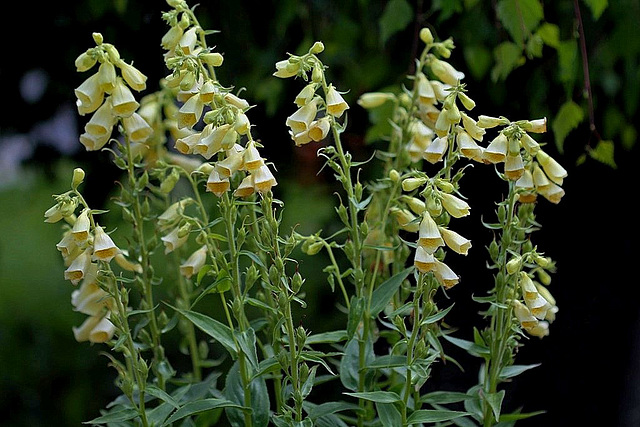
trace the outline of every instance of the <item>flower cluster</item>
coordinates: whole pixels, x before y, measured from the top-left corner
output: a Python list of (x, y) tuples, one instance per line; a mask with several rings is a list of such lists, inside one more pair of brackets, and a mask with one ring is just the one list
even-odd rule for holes
[[(132, 144), (143, 144), (154, 131), (142, 116), (136, 112), (140, 105), (132, 94), (131, 89), (139, 92), (146, 88), (146, 76), (133, 66), (122, 60), (116, 48), (111, 44), (103, 42), (102, 36), (98, 33), (94, 33), (93, 37), (97, 46), (89, 49), (78, 57), (75, 63), (78, 72), (84, 72), (89, 70), (99, 63), (98, 71), (86, 80), (75, 90), (77, 108), (80, 115), (93, 114), (89, 121), (85, 126), (85, 131), (80, 137), (80, 141), (88, 151), (98, 150), (105, 146), (110, 139), (115, 124), (121, 119), (125, 134)], [(116, 72), (116, 68), (120, 70), (120, 75)]]
[[(169, 112), (175, 124), (175, 149), (183, 154), (198, 154), (208, 160), (216, 156), (216, 160), (208, 167), (202, 168), (209, 173), (206, 189), (219, 197), (231, 189), (231, 183), (237, 171), (242, 174), (239, 185), (235, 188), (234, 195), (238, 197), (247, 197), (257, 192), (262, 193), (269, 191), (278, 183), (257, 149), (261, 146), (251, 136), (251, 124), (246, 114), (250, 107), (248, 102), (221, 85), (215, 76), (214, 68), (223, 64), (223, 55), (211, 51), (204, 43), (204, 32), (185, 2), (172, 2), (173, 9), (162, 16), (171, 27), (162, 39), (162, 46), (166, 49), (165, 60), (167, 67), (173, 71), (165, 80), (166, 87), (173, 91), (180, 106)], [(200, 121), (204, 122), (202, 130), (193, 129)]]

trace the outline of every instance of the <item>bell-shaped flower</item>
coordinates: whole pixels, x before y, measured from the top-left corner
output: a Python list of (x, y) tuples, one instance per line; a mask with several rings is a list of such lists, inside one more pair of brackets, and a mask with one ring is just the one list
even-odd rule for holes
[(567, 172), (561, 165), (545, 152), (543, 150), (539, 150), (536, 155), (537, 160), (550, 180), (559, 185), (562, 185), (563, 181), (563, 178), (567, 177)]
[(544, 319), (550, 322), (554, 322), (556, 313), (560, 310), (558, 308), (556, 305), (556, 300), (551, 294), (546, 287), (536, 282), (535, 285), (538, 292), (545, 300), (549, 303), (550, 307)]
[(315, 120), (317, 112), (317, 105), (318, 99), (316, 98), (302, 106), (286, 119), (286, 124), (291, 130), (294, 135), (308, 130), (310, 123)]
[(255, 190), (261, 193), (264, 193), (270, 191), (272, 187), (277, 185), (277, 181), (269, 169), (265, 164), (260, 167), (252, 172), (253, 176), (253, 181)]
[(74, 251), (78, 247), (75, 238), (71, 232), (67, 231), (63, 236), (61, 240), (56, 244), (56, 249), (60, 251), (63, 258), (69, 257)]
[(170, 205), (163, 213), (158, 216), (157, 221), (157, 225), (161, 230), (165, 230), (171, 227), (176, 225), (183, 217), (184, 211), (186, 207), (194, 202), (194, 200), (190, 198), (185, 198)]
[(72, 233), (75, 239), (78, 243), (86, 241), (89, 237), (90, 226), (89, 211), (88, 209), (84, 209), (78, 217), (75, 222), (72, 229)]
[(549, 326), (548, 322), (544, 321), (539, 321), (537, 324), (529, 328), (525, 328), (526, 332), (531, 335), (540, 338), (542, 338), (549, 335)]
[(300, 69), (300, 61), (281, 60), (283, 61), (278, 61), (275, 65), (277, 70), (273, 74), (275, 77), (284, 78), (292, 77), (297, 75)]
[(330, 85), (327, 91), (326, 95), (327, 113), (337, 118), (341, 117), (344, 112), (349, 108), (348, 104), (346, 103), (341, 94), (337, 91), (333, 85)]
[(419, 230), (418, 246), (422, 247), (429, 253), (434, 253), (439, 247), (444, 245), (445, 243), (442, 237), (439, 229), (436, 223), (429, 213), (425, 212), (420, 223)]
[(434, 164), (442, 160), (448, 148), (448, 138), (445, 136), (435, 138), (432, 142), (423, 152), (422, 157), (430, 163)]
[(422, 215), (425, 212), (426, 208), (425, 202), (415, 197), (412, 197), (402, 196), (404, 201), (411, 210), (413, 212), (418, 215)]
[(178, 24), (170, 28), (163, 36), (161, 40), (161, 46), (166, 50), (172, 50), (176, 47), (182, 36), (184, 32), (182, 28)]
[(231, 134), (227, 139), (227, 135), (233, 130), (231, 124), (224, 124), (213, 128), (213, 124), (209, 124), (203, 129), (200, 141), (194, 146), (194, 152), (203, 156), (204, 158), (209, 159), (215, 154), (223, 150), (223, 141), (232, 137), (235, 137), (235, 134)]
[(239, 109), (243, 111), (248, 109), (250, 106), (248, 102), (244, 99), (232, 93), (226, 93), (224, 96), (224, 100), (229, 104), (230, 104)]
[(522, 157), (519, 152), (514, 155), (508, 154), (505, 159), (504, 168), (504, 173), (507, 179), (512, 181), (516, 181), (523, 175), (524, 171), (524, 165)]
[(110, 312), (105, 315), (93, 316), (87, 318), (80, 327), (76, 328), (77, 327), (72, 328), (75, 339), (79, 342), (88, 341), (94, 343), (103, 343), (109, 340), (113, 337), (116, 328), (109, 320)]
[(308, 130), (308, 135), (313, 141), (318, 142), (326, 138), (331, 128), (329, 116), (325, 116), (311, 123)]
[(93, 259), (107, 262), (111, 261), (119, 251), (119, 249), (115, 244), (108, 234), (104, 232), (103, 228), (97, 225), (94, 230), (94, 240)]
[(114, 65), (110, 62), (106, 61), (100, 64), (100, 66), (98, 71), (100, 88), (107, 93), (111, 93), (115, 87), (116, 83), (117, 77)]
[(81, 134), (79, 138), (80, 143), (84, 146), (87, 151), (95, 151), (99, 150), (105, 146), (109, 141), (111, 135), (99, 136), (94, 136), (86, 132)]
[(44, 214), (45, 218), (44, 222), (51, 223), (55, 223), (59, 221), (64, 217), (62, 213), (62, 207), (60, 203), (57, 203), (57, 204), (48, 209)]
[(417, 144), (425, 149), (430, 145), (435, 135), (433, 130), (426, 126), (423, 122), (419, 120), (415, 120), (410, 124), (411, 139)]
[(547, 130), (547, 120), (545, 116), (544, 118), (533, 120), (528, 121), (527, 123), (526, 130), (531, 132), (538, 133), (545, 133)]
[(241, 198), (247, 197), (255, 193), (254, 177), (251, 173), (244, 178), (234, 192), (234, 196), (239, 197), (243, 197)]
[(314, 99), (316, 91), (318, 87), (318, 84), (313, 82), (308, 84), (299, 92), (294, 101), (294, 102), (298, 107), (302, 107)]
[(525, 169), (523, 174), (515, 183), (516, 189), (520, 190), (518, 196), (518, 200), (522, 203), (533, 203), (537, 199), (535, 190), (535, 186), (533, 178), (533, 175), (529, 169)]
[(433, 58), (429, 64), (433, 73), (444, 83), (449, 85), (454, 86), (458, 85), (459, 81), (465, 77), (464, 73), (458, 71), (451, 65), (448, 62)]
[(182, 35), (178, 42), (177, 46), (185, 55), (189, 55), (193, 53), (197, 42), (197, 36), (196, 32), (198, 27), (193, 26)]
[(203, 102), (198, 95), (194, 95), (187, 100), (181, 107), (178, 112), (177, 119), (177, 124), (179, 129), (186, 128), (190, 128), (194, 126), (200, 119), (203, 112), (204, 106)]
[(483, 158), (494, 164), (496, 164), (504, 161), (507, 155), (508, 147), (508, 140), (506, 136), (501, 132), (496, 138), (494, 138), (484, 151)]
[(64, 278), (72, 282), (72, 284), (77, 285), (85, 276), (88, 272), (91, 267), (91, 248), (89, 247), (77, 256), (70, 265), (64, 272)]
[(115, 256), (115, 262), (122, 268), (127, 271), (131, 271), (140, 274), (143, 272), (142, 266), (138, 263), (135, 263), (131, 261), (125, 256), (124, 251), (119, 251)]
[(449, 289), (454, 286), (458, 283), (460, 279), (458, 275), (446, 264), (436, 259), (435, 260), (435, 264), (433, 269), (435, 276), (438, 281), (445, 289)]
[(244, 165), (244, 157), (243, 152), (234, 152), (227, 155), (225, 159), (216, 163), (215, 168), (221, 178), (228, 178), (232, 176), (237, 170), (243, 169)]
[(427, 77), (421, 72), (417, 74), (414, 85), (414, 89), (417, 94), (419, 103), (424, 104), (436, 104), (436, 96), (433, 88)]
[(123, 119), (123, 123), (124, 129), (128, 137), (130, 142), (139, 143), (145, 142), (153, 133), (153, 128), (138, 114), (134, 112), (132, 115)]
[(71, 295), (71, 300), (74, 310), (90, 316), (94, 316), (103, 313), (105, 308), (109, 308), (113, 301), (109, 294), (105, 291), (94, 281), (90, 282), (84, 280), (79, 289), (73, 291)]
[(486, 133), (485, 129), (478, 126), (476, 121), (474, 120), (464, 112), (461, 112), (462, 123), (465, 130), (474, 140), (481, 142), (485, 133)]
[(181, 227), (176, 227), (167, 235), (160, 237), (165, 247), (164, 253), (167, 254), (174, 251), (186, 243), (188, 239), (189, 233), (185, 233), (181, 237)]
[(96, 111), (101, 106), (104, 99), (104, 92), (101, 88), (99, 82), (99, 74), (95, 73), (84, 81), (79, 87), (74, 90), (74, 92), (78, 100), (77, 105), (78, 111), (81, 116)]
[(124, 83), (122, 79), (117, 79), (116, 83), (111, 96), (112, 110), (113, 114), (118, 117), (129, 117), (136, 111), (140, 104), (135, 99), (129, 88)]
[(451, 194), (445, 193), (440, 193), (442, 205), (445, 209), (452, 217), (456, 218), (460, 218), (469, 215), (470, 211), (470, 207), (467, 202)]
[(417, 246), (414, 257), (414, 266), (422, 273), (426, 273), (432, 271), (436, 268), (436, 262), (435, 258), (433, 254), (428, 252), (423, 246)]
[(526, 133), (523, 133), (523, 134), (520, 140), (520, 144), (530, 155), (535, 156), (540, 149), (540, 147), (539, 143)]
[(532, 315), (534, 315), (537, 319), (542, 320), (547, 316), (547, 311), (552, 307), (547, 300), (540, 295), (536, 286), (527, 273), (521, 272), (519, 276), (519, 282), (525, 303)]
[(403, 209), (396, 207), (391, 207), (390, 212), (396, 219), (400, 228), (407, 231), (412, 232), (418, 232), (420, 228), (420, 221), (418, 221), (415, 215), (407, 209)]
[(480, 115), (478, 118), (477, 124), (479, 127), (487, 129), (488, 128), (492, 128), (497, 126), (506, 124), (509, 122), (502, 118), (491, 117), (493, 116)]
[(251, 124), (247, 116), (244, 112), (238, 112), (236, 115), (235, 121), (233, 126), (235, 131), (241, 135), (246, 135), (250, 132)]
[(198, 273), (205, 263), (207, 256), (207, 246), (203, 246), (195, 251), (184, 263), (180, 265), (180, 273), (187, 278), (191, 278), (194, 274), (198, 274)]
[(452, 125), (448, 118), (449, 114), (447, 108), (443, 106), (435, 122), (434, 128), (436, 133), (438, 137), (444, 137), (448, 135), (451, 129)]
[(382, 105), (388, 101), (394, 99), (395, 95), (391, 93), (375, 92), (371, 92), (369, 93), (365, 93), (360, 96), (357, 102), (362, 108), (369, 109), (375, 108)]
[(208, 178), (206, 186), (207, 190), (215, 194), (216, 196), (221, 197), (224, 193), (230, 189), (230, 183), (228, 177), (221, 177), (218, 171), (214, 168), (211, 172)]
[(463, 156), (473, 160), (481, 160), (483, 157), (483, 150), (475, 141), (466, 131), (460, 131), (457, 135), (457, 143), (461, 153)]
[(254, 170), (264, 165), (264, 161), (259, 152), (255, 146), (255, 142), (253, 140), (248, 142), (246, 148), (243, 153), (243, 158), (244, 168), (249, 171)]
[(537, 192), (554, 204), (558, 204), (561, 200), (564, 195), (565, 195), (565, 191), (559, 186), (551, 182), (547, 186), (541, 187), (536, 188)]
[(121, 71), (122, 76), (126, 83), (133, 89), (139, 92), (146, 88), (146, 83), (147, 77), (136, 68), (132, 65), (128, 64), (123, 61), (121, 61), (117, 64)]
[[(177, 151), (183, 154), (187, 155), (196, 152), (197, 146), (201, 141), (202, 134), (204, 134), (207, 128), (206, 126), (202, 133), (196, 132), (187, 135), (177, 139), (175, 142), (175, 147)], [(205, 150), (207, 146), (203, 146)]]
[(97, 62), (97, 57), (90, 55), (87, 50), (81, 54), (77, 57), (75, 61), (76, 71), (79, 72), (83, 72), (87, 71), (93, 67)]
[(521, 302), (517, 300), (513, 300), (512, 302), (514, 314), (522, 327), (526, 330), (533, 328), (537, 326), (539, 321), (531, 312), (528, 307)]
[(100, 138), (108, 137), (111, 135), (113, 127), (118, 119), (113, 114), (110, 99), (109, 97), (95, 112), (85, 126), (85, 131), (92, 136), (99, 139)]
[(429, 82), (433, 89), (437, 100), (443, 103), (445, 99), (451, 92), (448, 90), (453, 86), (448, 84), (443, 83), (437, 80), (430, 80)]
[(309, 135), (309, 130), (306, 130), (295, 134), (291, 131), (289, 131), (289, 133), (296, 146), (299, 147), (306, 144), (311, 142), (312, 140), (310, 136)]
[(467, 255), (468, 251), (471, 247), (471, 241), (465, 238), (459, 234), (447, 228), (439, 227), (440, 233), (446, 245), (458, 254)]

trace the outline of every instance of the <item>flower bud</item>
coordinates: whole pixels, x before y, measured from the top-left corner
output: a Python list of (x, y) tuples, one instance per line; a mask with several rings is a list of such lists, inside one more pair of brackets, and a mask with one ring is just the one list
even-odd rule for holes
[(75, 168), (73, 172), (72, 182), (71, 185), (72, 189), (76, 190), (78, 186), (82, 183), (85, 177), (85, 172), (80, 168)]
[(429, 44), (433, 43), (434, 39), (432, 34), (430, 30), (427, 28), (422, 28), (420, 31), (419, 36), (422, 42), (426, 43), (424, 44)]
[(102, 34), (98, 32), (94, 32), (92, 35), (93, 39), (96, 44), (97, 45), (101, 45), (103, 42), (103, 38)]
[(394, 169), (392, 169), (389, 173), (389, 178), (394, 182), (398, 182), (400, 179), (400, 175), (398, 171)]
[(514, 256), (507, 262), (506, 267), (508, 274), (514, 274), (518, 272), (522, 266), (522, 257), (520, 256)]
[(96, 57), (91, 55), (85, 52), (79, 55), (75, 61), (76, 71), (81, 72), (87, 71), (95, 65), (97, 61)]
[(366, 93), (361, 95), (357, 102), (362, 108), (368, 109), (375, 108), (382, 105), (388, 101), (393, 99), (394, 95), (390, 93), (374, 92)]
[(310, 49), (309, 52), (312, 54), (318, 54), (324, 51), (324, 44), (320, 41), (316, 41)]
[(408, 178), (404, 180), (403, 179), (402, 186), (403, 190), (409, 192), (407, 191), (412, 191), (420, 187), (426, 183), (428, 178), (422, 177), (418, 178)]
[(222, 65), (224, 60), (224, 58), (220, 53), (216, 52), (208, 52), (210, 53), (206, 53), (199, 55), (202, 61), (209, 65), (214, 67), (218, 67)]

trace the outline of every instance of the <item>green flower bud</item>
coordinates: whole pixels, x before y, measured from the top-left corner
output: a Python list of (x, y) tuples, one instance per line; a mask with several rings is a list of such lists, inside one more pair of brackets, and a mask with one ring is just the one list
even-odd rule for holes
[(519, 256), (515, 256), (507, 262), (506, 267), (508, 274), (514, 274), (518, 272), (522, 266), (522, 258)]
[(324, 45), (322, 42), (318, 41), (316, 41), (310, 49), (309, 52), (312, 54), (318, 54), (324, 51)]
[(430, 30), (427, 28), (422, 28), (420, 31), (419, 36), (422, 42), (426, 43), (424, 44), (429, 44), (433, 43), (434, 39), (432, 34)]
[(103, 38), (102, 34), (98, 32), (94, 32), (92, 35), (94, 41), (98, 46), (102, 44), (103, 42)]
[(400, 179), (400, 175), (398, 171), (394, 169), (392, 169), (389, 173), (389, 177), (394, 183), (399, 181)]
[(312, 74), (312, 81), (316, 83), (320, 83), (323, 81), (323, 77), (324, 73), (323, 74), (322, 66), (318, 64), (316, 64), (313, 69)]
[(207, 64), (214, 67), (218, 67), (222, 65), (224, 60), (224, 58), (220, 53), (214, 52), (209, 52), (211, 53), (206, 53), (199, 55), (200, 59)]
[(83, 181), (85, 177), (85, 172), (80, 168), (76, 168), (73, 172), (72, 182), (71, 185), (72, 189), (77, 190), (77, 188)]

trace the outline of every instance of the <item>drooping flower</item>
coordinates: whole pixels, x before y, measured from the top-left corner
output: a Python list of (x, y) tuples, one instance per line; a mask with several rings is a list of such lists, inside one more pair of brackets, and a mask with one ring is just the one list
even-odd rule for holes
[(445, 193), (441, 193), (441, 197), (442, 205), (445, 209), (452, 217), (456, 218), (460, 218), (469, 215), (470, 211), (470, 206), (463, 200), (451, 194)]
[(123, 78), (130, 87), (138, 92), (144, 90), (146, 87), (146, 83), (147, 77), (136, 68), (134, 66), (123, 61), (117, 62), (117, 65), (121, 71)]
[(216, 196), (221, 197), (224, 193), (230, 189), (230, 183), (228, 177), (221, 177), (217, 169), (214, 168), (211, 172), (208, 178), (206, 186), (207, 190), (215, 194)]
[(94, 259), (108, 262), (115, 257), (118, 252), (119, 252), (119, 248), (115, 244), (108, 234), (104, 232), (103, 228), (100, 226), (96, 226), (94, 230), (94, 242), (93, 257)]
[(271, 190), (272, 187), (277, 185), (277, 181), (269, 169), (266, 165), (262, 165), (252, 173), (253, 175), (253, 181), (255, 190), (261, 193), (264, 193)]
[(72, 284), (77, 285), (86, 275), (91, 267), (91, 261), (92, 247), (87, 248), (74, 259), (68, 268), (64, 271), (64, 278), (72, 282)]
[(349, 108), (348, 104), (346, 103), (341, 94), (337, 91), (333, 85), (330, 85), (326, 95), (327, 113), (337, 118), (341, 117), (344, 112)]
[(206, 261), (207, 253), (207, 246), (203, 246), (197, 250), (193, 253), (190, 256), (184, 263), (180, 265), (180, 270), (181, 274), (190, 279), (193, 275), (198, 273)]
[(425, 212), (420, 223), (419, 230), (418, 246), (422, 247), (429, 253), (433, 254), (439, 247), (444, 245), (445, 243), (441, 235), (438, 227), (436, 223), (429, 213)]
[(446, 245), (458, 254), (467, 255), (468, 251), (471, 247), (471, 241), (465, 238), (459, 234), (454, 231), (444, 227), (439, 227), (440, 233)]
[(166, 235), (161, 237), (165, 247), (165, 254), (167, 254), (174, 251), (183, 245), (188, 239), (188, 233), (186, 233), (182, 236), (180, 236), (181, 228), (176, 226), (170, 233)]

